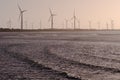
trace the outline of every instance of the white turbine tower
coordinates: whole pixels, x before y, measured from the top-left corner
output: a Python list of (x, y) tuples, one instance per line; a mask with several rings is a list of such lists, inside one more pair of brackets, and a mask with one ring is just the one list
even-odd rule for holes
[(114, 27), (114, 20), (111, 20), (111, 28), (113, 31)]
[(98, 20), (98, 24), (97, 22), (98, 26), (98, 29), (101, 29), (101, 24)]
[(73, 20), (74, 29), (76, 29), (76, 24), (77, 18), (75, 14), (75, 10), (74, 9), (74, 14), (72, 18)]
[(21, 30), (23, 30), (23, 13), (27, 11), (28, 10), (22, 10), (20, 6), (19, 5), (18, 3), (18, 8), (20, 12), (19, 18), (21, 22), (20, 21), (21, 25)]
[(68, 29), (68, 20), (66, 18), (65, 21), (66, 29)]
[(7, 27), (10, 29), (13, 28), (11, 27), (12, 23), (12, 22), (10, 18), (9, 19), (7, 23)]
[(89, 29), (92, 29), (91, 26), (92, 28), (92, 24), (91, 23), (93, 22), (89, 21), (88, 20), (89, 24)]
[(107, 31), (109, 28), (108, 21), (107, 23), (106, 21), (106, 25)]
[(81, 28), (80, 19), (79, 21), (78, 19), (78, 26), (80, 30)]
[(56, 14), (53, 14), (51, 9), (49, 7), (50, 15), (49, 22), (51, 19), (51, 29), (55, 28), (54, 27), (54, 16), (56, 16)]
[(39, 26), (40, 24), (40, 29), (42, 29), (42, 21), (40, 19)]

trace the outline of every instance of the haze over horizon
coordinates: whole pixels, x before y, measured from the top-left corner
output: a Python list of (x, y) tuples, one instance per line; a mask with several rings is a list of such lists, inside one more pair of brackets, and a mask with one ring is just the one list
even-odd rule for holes
[(35, 28), (39, 28), (40, 26), (40, 20), (42, 23), (42, 28), (49, 28), (50, 26), (50, 22), (48, 22), (49, 16), (50, 18), (49, 8), (51, 8), (54, 14), (56, 14), (54, 21), (55, 21), (55, 25), (54, 23), (55, 28), (65, 28), (65, 19), (69, 20), (68, 27), (71, 28), (72, 28), (73, 23), (72, 23), (71, 19), (73, 16), (74, 9), (75, 9), (76, 15), (77, 18), (80, 19), (81, 25), (80, 27), (83, 28), (89, 28), (88, 20), (89, 21), (91, 21), (92, 28), (98, 29), (98, 24), (96, 23), (100, 22), (101, 24), (101, 29), (106, 28), (106, 22), (108, 22), (110, 28), (111, 24), (111, 20), (114, 20), (114, 23), (115, 29), (120, 29), (120, 0), (1, 0), (0, 3), (0, 13), (1, 11), (0, 20), (0, 28), (5, 28), (7, 27), (6, 24), (7, 23), (9, 19), (11, 19), (13, 28), (20, 28), (19, 13), (18, 6), (17, 8), (17, 3), (21, 6), (23, 10), (27, 10), (28, 11), (24, 13), (24, 25), (25, 27), (27, 22), (27, 28), (32, 28), (32, 26)]

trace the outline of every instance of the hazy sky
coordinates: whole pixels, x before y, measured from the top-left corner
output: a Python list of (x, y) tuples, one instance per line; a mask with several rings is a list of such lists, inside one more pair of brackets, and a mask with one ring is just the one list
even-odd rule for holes
[[(6, 24), (9, 19), (10, 18), (11, 18), (12, 24), (14, 28), (20, 28), (19, 23), (19, 11), (17, 5), (17, 3), (19, 3), (21, 7), (25, 10), (27, 10), (28, 11), (24, 13), (24, 17), (25, 27), (31, 28), (32, 26), (36, 28), (39, 28), (40, 25), (39, 24), (41, 19), (43, 29), (44, 28), (46, 28), (50, 26), (50, 22), (48, 22), (49, 16), (50, 16), (49, 9), (50, 8), (52, 9), (53, 13), (54, 13), (58, 16), (55, 16), (55, 27), (60, 28), (65, 27), (65, 19), (68, 19), (69, 21), (68, 25), (69, 25), (70, 28), (72, 28), (72, 22), (71, 17), (72, 19), (74, 9), (75, 9), (77, 18), (80, 19), (81, 24), (81, 28), (88, 28), (89, 26), (88, 21), (90, 20), (92, 23), (92, 28), (98, 28), (98, 24), (96, 23), (100, 22), (101, 24), (101, 28), (106, 28), (106, 23), (107, 21), (110, 27), (110, 23), (111, 19), (115, 21), (114, 22), (115, 28), (120, 28), (120, 0), (0, 0), (0, 27), (6, 27)], [(27, 27), (26, 25), (27, 23)]]

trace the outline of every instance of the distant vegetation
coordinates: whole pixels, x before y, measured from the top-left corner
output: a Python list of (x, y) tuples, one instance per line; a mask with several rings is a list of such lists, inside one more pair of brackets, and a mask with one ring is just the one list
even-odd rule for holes
[(4, 28), (0, 28), (0, 32), (25, 32), (38, 31), (110, 31), (112, 30), (102, 29), (101, 30), (95, 29), (22, 29), (24, 30), (18, 29), (14, 29)]

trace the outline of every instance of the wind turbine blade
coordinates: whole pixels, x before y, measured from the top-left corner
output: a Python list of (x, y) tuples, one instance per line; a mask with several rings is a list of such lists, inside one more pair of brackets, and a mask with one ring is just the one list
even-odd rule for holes
[(75, 18), (73, 17), (69, 20), (73, 20)]
[(19, 21), (21, 18), (21, 13), (19, 16)]
[(51, 19), (51, 15), (48, 20), (48, 23)]
[(75, 15), (75, 8), (74, 10), (74, 17)]
[(19, 16), (17, 20), (18, 21), (20, 21), (21, 17), (21, 14), (19, 14)]
[(50, 8), (49, 9), (51, 15), (52, 13), (52, 12)]
[(52, 16), (58, 16), (56, 14), (52, 14)]
[(21, 12), (22, 10), (19, 5), (20, 4), (17, 4), (18, 6), (19, 11)]
[(78, 23), (80, 23), (80, 20), (77, 20)]
[(26, 12), (28, 10), (24, 10), (21, 12)]
[(76, 16), (75, 18), (79, 23), (79, 20)]

